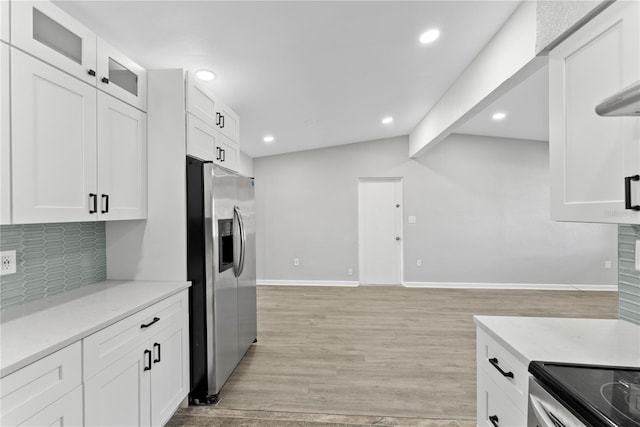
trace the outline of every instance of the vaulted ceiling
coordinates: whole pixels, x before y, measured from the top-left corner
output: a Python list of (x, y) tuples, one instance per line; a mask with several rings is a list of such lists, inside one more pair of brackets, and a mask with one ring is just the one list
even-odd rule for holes
[[(408, 134), (424, 116), (518, 6), (521, 1), (55, 1), (59, 6), (148, 69), (183, 68), (188, 70), (211, 69), (218, 77), (207, 84), (241, 116), (241, 148), (247, 154), (256, 157)], [(441, 37), (431, 44), (421, 44), (418, 39), (422, 33), (433, 28), (440, 29)], [(388, 116), (394, 117), (391, 124), (383, 125), (380, 120)], [(270, 134), (276, 139), (269, 145), (262, 140)]]

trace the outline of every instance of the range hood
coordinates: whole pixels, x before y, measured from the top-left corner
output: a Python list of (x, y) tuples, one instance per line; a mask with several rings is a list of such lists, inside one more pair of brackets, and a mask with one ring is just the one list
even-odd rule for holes
[(639, 81), (623, 89), (599, 103), (595, 108), (596, 113), (601, 116), (640, 116), (640, 81)]

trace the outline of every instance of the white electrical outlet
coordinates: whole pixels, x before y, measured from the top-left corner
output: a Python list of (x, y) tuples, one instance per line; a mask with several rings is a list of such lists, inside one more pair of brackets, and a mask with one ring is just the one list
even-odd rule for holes
[(606, 260), (605, 263), (605, 269), (610, 269), (612, 268), (612, 264), (610, 260)]
[(417, 267), (422, 267), (422, 263), (421, 259), (417, 259), (416, 264)]
[(352, 268), (348, 268), (348, 276), (352, 276), (353, 274), (353, 270)]
[(294, 266), (299, 266), (300, 264), (299, 258), (294, 258)]
[(7, 275), (16, 273), (16, 253), (15, 249), (10, 251), (3, 251), (0, 253), (1, 257), (1, 264), (0, 275)]

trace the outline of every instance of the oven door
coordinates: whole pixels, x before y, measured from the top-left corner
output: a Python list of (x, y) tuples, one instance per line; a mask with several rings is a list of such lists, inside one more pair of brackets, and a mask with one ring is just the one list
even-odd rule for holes
[(543, 388), (532, 375), (529, 380), (528, 427), (586, 427), (586, 425), (582, 422)]

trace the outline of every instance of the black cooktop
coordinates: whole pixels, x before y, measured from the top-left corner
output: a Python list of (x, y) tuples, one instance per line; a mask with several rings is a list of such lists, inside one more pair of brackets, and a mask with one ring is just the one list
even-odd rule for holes
[(590, 426), (621, 427), (640, 427), (640, 367), (620, 367), (543, 362), (530, 362), (529, 370), (543, 387), (577, 416)]

